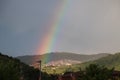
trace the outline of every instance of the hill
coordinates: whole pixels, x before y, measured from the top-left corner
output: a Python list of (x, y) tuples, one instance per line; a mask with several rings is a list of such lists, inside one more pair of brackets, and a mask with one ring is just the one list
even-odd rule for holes
[[(115, 70), (120, 70), (120, 51), (119, 53), (111, 54), (109, 54), (106, 56), (99, 58), (98, 59), (85, 62), (78, 64), (74, 64), (70, 66), (64, 66), (56, 68), (56, 71), (59, 73), (63, 72), (67, 70), (77, 71), (81, 69), (85, 69), (85, 67), (89, 66), (91, 64), (97, 64), (103, 66), (104, 66), (111, 69), (111, 68), (115, 68)], [(50, 68), (48, 68), (47, 70), (48, 72)], [(51, 71), (52, 73), (52, 70)]]
[(0, 80), (23, 80), (21, 79), (30, 80), (34, 80), (32, 79), (37, 80), (38, 80), (39, 76), (39, 70), (37, 69), (33, 69), (35, 68), (28, 66), (30, 65), (27, 65), (22, 62), (19, 62), (21, 61), (15, 58), (11, 57), (10, 57), (6, 55), (4, 55), (0, 53)]
[(101, 58), (93, 61), (86, 62), (82, 64), (79, 65), (82, 67), (83, 67), (87, 66), (92, 63), (93, 63), (105, 66), (109, 68), (113, 68), (113, 66), (116, 70), (120, 70), (120, 52), (118, 53), (112, 54)]
[[(50, 65), (51, 64), (55, 65), (53, 64), (58, 64), (61, 62), (65, 62), (64, 63), (65, 64), (73, 64), (73, 62), (77, 64), (80, 63), (87, 62), (88, 61), (92, 61), (98, 59), (102, 57), (104, 57), (110, 54), (104, 53), (99, 54), (87, 55), (79, 54), (64, 52), (53, 52), (55, 53), (51, 53), (40, 55), (33, 55), (19, 56), (16, 58), (23, 62), (27, 64), (32, 65), (33, 63), (37, 63), (35, 62), (41, 60), (43, 62), (44, 60), (39, 58), (43, 57), (47, 57), (49, 59), (48, 62), (44, 62), (43, 64)], [(62, 65), (63, 63), (61, 63)]]

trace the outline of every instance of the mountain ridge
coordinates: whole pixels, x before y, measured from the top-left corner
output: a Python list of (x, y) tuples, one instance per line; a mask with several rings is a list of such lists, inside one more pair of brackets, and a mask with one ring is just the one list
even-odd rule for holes
[(44, 62), (43, 64), (48, 64), (48, 63), (57, 61), (64, 60), (64, 59), (74, 61), (78, 61), (82, 63), (83, 62), (85, 62), (98, 59), (102, 57), (110, 55), (108, 53), (94, 54), (89, 55), (79, 54), (74, 53), (62, 52), (51, 52), (53, 53), (49, 53), (41, 55), (33, 55), (21, 56), (15, 57), (18, 59), (27, 64), (32, 65), (33, 63), (37, 63), (35, 62), (41, 60), (43, 63), (43, 59), (39, 59), (42, 57), (44, 57), (48, 56), (49, 58), (48, 62)]

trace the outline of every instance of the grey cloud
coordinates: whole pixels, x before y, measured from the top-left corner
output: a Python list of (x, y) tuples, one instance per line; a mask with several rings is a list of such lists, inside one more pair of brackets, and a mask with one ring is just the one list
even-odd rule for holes
[[(119, 39), (120, 41), (119, 33), (120, 19), (119, 12), (120, 14), (119, 6), (120, 8), (119, 4), (120, 4), (118, 0), (112, 1), (114, 0), (104, 1), (106, 0), (97, 1), (91, 0), (93, 1), (80, 1), (80, 0), (77, 2), (76, 0), (76, 3), (72, 4), (72, 2), (71, 1), (71, 5), (74, 5), (74, 6), (71, 6), (70, 10), (66, 14), (68, 19), (66, 19), (67, 26), (62, 27), (61, 33), (62, 37), (62, 39), (66, 39), (64, 41), (59, 44), (67, 47), (63, 48), (65, 47), (61, 48), (64, 49), (62, 50), (69, 49), (72, 51), (77, 51), (78, 53), (81, 52), (86, 53), (84, 52), (90, 53), (104, 52), (112, 52), (119, 51)], [(75, 6), (77, 4), (79, 4), (79, 2), (83, 3), (80, 5)], [(61, 37), (60, 35), (60, 37), (59, 40)], [(61, 44), (62, 43), (64, 44)]]
[[(109, 52), (115, 52), (119, 51), (120, 44), (119, 46), (120, 37), (119, 34), (120, 34), (119, 30), (120, 30), (120, 1), (118, 0), (70, 0), (67, 5), (65, 5), (66, 8), (61, 17), (61, 22), (59, 25), (60, 27), (58, 32), (59, 32), (55, 40), (56, 41), (52, 51), (64, 51), (80, 53), (85, 53), (92, 54), (90, 53)], [(0, 10), (2, 10), (2, 14), (0, 16), (0, 33), (2, 40), (0, 40), (0, 44), (5, 46), (4, 47), (0, 46), (1, 51), (9, 51), (15, 55), (23, 55), (19, 52), (26, 52), (30, 50), (30, 52), (34, 52), (34, 48), (35, 49), (37, 44), (42, 40), (44, 36), (49, 30), (51, 26), (47, 24), (54, 19), (52, 18), (56, 15), (55, 13), (60, 10), (58, 10), (60, 6), (64, 0), (12, 0), (8, 1), (6, 0), (6, 5), (1, 5), (4, 7)], [(9, 44), (10, 45), (13, 45), (12, 44), (14, 45), (10, 48)], [(14, 54), (17, 53), (18, 52), (19, 54)], [(28, 54), (30, 53), (26, 53), (24, 54)], [(8, 42), (11, 41), (11, 43)], [(16, 50), (13, 49), (16, 48)]]

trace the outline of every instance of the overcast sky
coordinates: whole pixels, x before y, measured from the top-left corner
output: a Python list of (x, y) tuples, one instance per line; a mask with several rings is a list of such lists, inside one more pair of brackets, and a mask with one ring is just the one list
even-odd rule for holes
[[(106, 53), (110, 52), (111, 53), (120, 51), (120, 0), (68, 0), (68, 2), (63, 16), (62, 17), (62, 24), (60, 25), (59, 32), (56, 39), (54, 46), (56, 46), (53, 52), (57, 51), (60, 52), (72, 52), (82, 54), (102, 53)], [(46, 26), (46, 25), (54, 16), (57, 9), (57, 7), (63, 4), (63, 0), (0, 0), (0, 52), (4, 53), (11, 56), (25, 55), (29, 55), (34, 54), (35, 51), (43, 37), (45, 33), (49, 30), (51, 26)]]

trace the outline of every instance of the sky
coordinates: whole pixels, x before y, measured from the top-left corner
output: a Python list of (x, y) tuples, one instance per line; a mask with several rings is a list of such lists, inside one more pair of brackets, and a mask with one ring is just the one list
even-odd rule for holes
[[(58, 21), (59, 26), (57, 35), (52, 37), (53, 38), (55, 39), (54, 46), (53, 44), (54, 48), (50, 51), (53, 52), (69, 52), (81, 54), (85, 54), (106, 53), (110, 53), (119, 52), (120, 50), (120, 14), (120, 0), (66, 0), (67, 2), (64, 7), (63, 5), (65, 0), (0, 0), (0, 52), (6, 54), (10, 56), (31, 55), (32, 55), (36, 54), (36, 50), (42, 41), (44, 37), (51, 28), (53, 26), (48, 26), (49, 22), (59, 13), (55, 12), (57, 11), (62, 14), (61, 17), (61, 22)], [(59, 11), (59, 7), (63, 7), (62, 6), (66, 9), (61, 12)]]

